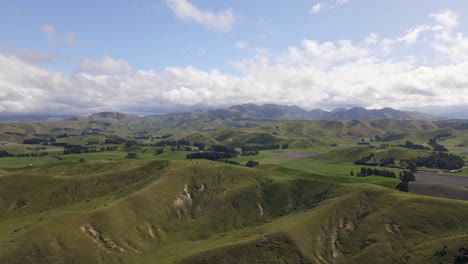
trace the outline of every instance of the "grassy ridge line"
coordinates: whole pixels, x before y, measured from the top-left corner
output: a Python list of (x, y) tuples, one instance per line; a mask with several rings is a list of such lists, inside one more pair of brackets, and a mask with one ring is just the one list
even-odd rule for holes
[[(192, 171), (185, 171), (187, 163), (176, 165), (167, 169), (161, 181), (164, 181), (164, 187), (156, 188), (160, 181), (159, 180), (147, 188), (124, 199), (113, 203), (105, 208), (95, 210), (89, 213), (67, 214), (50, 217), (48, 221), (27, 229), (15, 235), (14, 244), (18, 244), (27, 249), (41, 248), (49, 255), (54, 255), (66, 260), (77, 258), (86, 261), (90, 254), (84, 254), (82, 259), (77, 252), (82, 252), (82, 249), (89, 249), (91, 253), (96, 250), (91, 240), (79, 230), (84, 226), (86, 232), (93, 236), (93, 233), (98, 232), (104, 236), (111, 236), (116, 233), (118, 237), (112, 237), (113, 243), (118, 243), (127, 252), (133, 248), (144, 248), (149, 241), (163, 239), (168, 231), (172, 230), (179, 225), (186, 213), (185, 208), (174, 208), (175, 199), (182, 193), (185, 184), (189, 182)], [(109, 244), (103, 248), (99, 249), (105, 259), (112, 261), (116, 252), (111, 251), (107, 257), (106, 249)], [(17, 255), (30, 255), (40, 257), (39, 252), (17, 252)], [(60, 240), (59, 246), (65, 244), (70, 247), (66, 250), (57, 246), (49, 241)], [(27, 239), (28, 233), (32, 233), (33, 240)], [(64, 234), (70, 234), (65, 238), (61, 238)], [(218, 175), (211, 175), (215, 180)], [(140, 232), (147, 233), (141, 237)], [(96, 238), (101, 241), (101, 235)], [(138, 226), (137, 231), (132, 227)], [(71, 244), (68, 238), (73, 239)], [(192, 168), (197, 169), (196, 164)], [(215, 165), (213, 173), (216, 173)]]
[[(246, 264), (253, 261), (266, 261), (270, 258), (291, 255), (293, 260), (316, 263), (344, 262), (363, 263), (377, 259), (384, 263), (401, 262), (416, 246), (433, 240), (432, 249), (441, 246), (437, 239), (459, 234), (468, 227), (464, 220), (468, 215), (465, 209), (468, 203), (406, 194), (367, 184), (345, 185), (328, 183), (314, 180), (313, 174), (308, 174), (309, 179), (302, 179), (280, 174), (268, 173), (258, 170), (206, 161), (172, 161), (159, 178), (144, 188), (112, 203), (105, 207), (93, 210), (85, 209), (81, 212), (57, 212), (42, 219), (36, 219), (26, 227), (16, 232), (9, 231), (11, 241), (2, 248), (2, 261), (13, 260), (43, 262), (45, 258), (50, 257), (67, 262), (74, 260), (81, 263), (109, 262), (140, 263), (171, 263), (182, 260), (188, 263), (220, 258), (220, 252), (230, 251), (229, 259), (236, 260), (243, 256)], [(259, 246), (259, 251), (245, 251), (251, 245)], [(410, 255), (417, 261), (419, 257)]]
[[(235, 122), (219, 120), (185, 120), (181, 122), (168, 119), (166, 123), (161, 120), (149, 118), (141, 118), (129, 116), (122, 119), (105, 118), (97, 116), (80, 117), (72, 121), (35, 122), (27, 123), (0, 123), (0, 140), (20, 142), (37, 134), (49, 134), (53, 136), (66, 133), (74, 136), (64, 139), (58, 139), (59, 142), (66, 142), (74, 144), (86, 144), (90, 140), (98, 140), (103, 141), (106, 135), (117, 135), (124, 138), (136, 135), (143, 130), (151, 135), (161, 135), (167, 133), (175, 133), (177, 138), (185, 137), (193, 141), (203, 142), (207, 144), (235, 144), (239, 145), (258, 144), (264, 144), (269, 145), (283, 143), (287, 143), (292, 147), (307, 147), (328, 145), (332, 142), (337, 143), (350, 143), (363, 137), (372, 138), (376, 135), (384, 135), (389, 132), (404, 134), (404, 140), (414, 140), (418, 143), (425, 143), (431, 134), (447, 131), (449, 129), (441, 129), (431, 122), (415, 121), (403, 121), (387, 119), (377, 120), (355, 120), (346, 122), (334, 121), (280, 121), (273, 123), (266, 123), (262, 121), (253, 121), (249, 122), (243, 121)], [(81, 132), (95, 129), (92, 135), (81, 135)], [(20, 136), (9, 133), (28, 134), (25, 136)]]
[[(14, 235), (14, 245), (20, 245), (25, 251), (19, 250), (12, 254), (18, 256), (26, 255), (39, 257), (41, 252), (67, 260), (75, 258), (85, 261), (90, 261), (89, 251), (86, 256), (79, 257), (85, 249), (95, 251), (93, 240), (89, 241), (95, 235), (99, 257), (111, 262), (120, 259), (130, 263), (132, 258), (146, 251), (147, 247), (157, 242), (158, 247), (171, 242), (178, 243), (182, 241), (196, 241), (235, 229), (247, 227), (288, 212), (292, 205), (278, 205), (282, 200), (265, 202), (263, 192), (258, 186), (269, 183), (262, 180), (264, 172), (220, 163), (203, 161), (185, 162), (172, 162), (160, 179), (142, 190), (110, 204), (106, 207), (86, 213), (69, 213), (52, 216), (45, 221), (34, 225)], [(292, 196), (289, 200), (295, 205), (298, 196), (295, 185), (291, 185), (288, 189)], [(191, 188), (192, 200), (188, 199), (184, 190), (186, 187)], [(173, 255), (161, 250), (159, 256), (169, 256)], [(40, 252), (28, 251), (28, 249), (40, 248)], [(260, 207), (264, 207), (266, 213), (262, 216)], [(79, 231), (83, 227), (85, 231)]]
[[(128, 248), (133, 248), (132, 245), (125, 244), (127, 240), (132, 241), (130, 234), (135, 234), (127, 229), (133, 229), (132, 224), (136, 220), (133, 214), (129, 214), (128, 210), (135, 204), (142, 202), (139, 207), (147, 205), (149, 201), (143, 201), (135, 202), (135, 200), (140, 200), (139, 195), (130, 195), (129, 202), (120, 200), (111, 203), (106, 207), (93, 210), (88, 209), (78, 213), (57, 212), (47, 217), (47, 221), (36, 223), (12, 235), (12, 242), (7, 245), (10, 253), (6, 255), (6, 259), (20, 259), (24, 256), (34, 259), (41, 259), (41, 255), (54, 256), (65, 262), (92, 263), (101, 260), (113, 262), (113, 255), (116, 254), (115, 250), (120, 251), (113, 240), (106, 241), (112, 233), (120, 234), (122, 239), (121, 243), (127, 245)], [(151, 186), (157, 185), (160, 181), (164, 181), (165, 177), (160, 180), (156, 180)], [(132, 259), (131, 253), (126, 259), (128, 261)], [(150, 185), (145, 190), (151, 189)]]
[[(2, 193), (0, 201), (0, 218), (9, 217), (41, 212), (46, 210), (76, 202), (83, 201), (112, 194), (117, 198), (122, 197), (142, 187), (158, 176), (153, 170), (159, 170), (166, 166), (166, 162), (156, 161), (121, 161), (117, 166), (113, 163), (105, 163), (93, 164), (93, 162), (88, 162), (74, 165), (70, 172), (71, 173), (75, 172), (75, 176), (61, 177), (56, 174), (45, 174), (41, 171), (19, 172), (9, 174), (0, 178), (0, 193)], [(95, 173), (93, 165), (102, 166), (104, 169)]]
[[(457, 249), (466, 243), (466, 235), (460, 236), (460, 232), (465, 233), (468, 224), (462, 219), (468, 215), (465, 209), (467, 202), (454, 202), (436, 198), (412, 196), (369, 185), (359, 185), (337, 190), (337, 194), (341, 192), (340, 196), (324, 202), (313, 210), (302, 211), (285, 216), (259, 227), (260, 235), (252, 231), (249, 240), (239, 234), (228, 235), (232, 240), (238, 238), (237, 243), (227, 242), (229, 238), (224, 237), (216, 241), (216, 248), (184, 259), (181, 263), (211, 263), (222, 256), (230, 258), (222, 263), (232, 263), (236, 260), (243, 260), (237, 263), (251, 263), (255, 262), (282, 263), (264, 259), (259, 260), (258, 256), (273, 256), (267, 251), (254, 254), (248, 251), (249, 246), (260, 243), (278, 235), (286, 237), (276, 249), (283, 248), (292, 241), (294, 245), (285, 251), (293, 252), (293, 256), (297, 256), (297, 251), (293, 250), (296, 246), (305, 260), (301, 259), (302, 263), (429, 263), (433, 261), (448, 263), (455, 259)], [(434, 257), (434, 253), (445, 245), (449, 245), (449, 254), (439, 257)], [(445, 204), (453, 206), (443, 212), (436, 210)], [(408, 208), (408, 211), (402, 212), (402, 208)], [(452, 240), (450, 244), (443, 241)], [(247, 235), (242, 230), (238, 232)], [(260, 251), (265, 250), (258, 246)], [(277, 256), (285, 252), (279, 252)]]

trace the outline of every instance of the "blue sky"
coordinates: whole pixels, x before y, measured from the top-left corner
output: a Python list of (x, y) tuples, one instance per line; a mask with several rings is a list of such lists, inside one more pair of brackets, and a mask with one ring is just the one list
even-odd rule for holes
[(242, 103), (264, 103), (295, 104), (308, 109), (361, 106), (369, 108), (392, 107), (406, 109), (465, 108), (468, 97), (467, 63), (468, 57), (468, 2), (462, 0), (434, 1), (307, 0), (283, 1), (150, 0), (132, 1), (20, 1), (0, 0), (0, 113), (78, 114), (99, 111), (120, 111), (145, 114), (150, 113), (221, 107)]

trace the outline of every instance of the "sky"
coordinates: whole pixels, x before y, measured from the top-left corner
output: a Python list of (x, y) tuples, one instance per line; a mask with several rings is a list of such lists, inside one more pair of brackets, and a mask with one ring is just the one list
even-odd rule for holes
[(300, 0), (256, 1), (234, 0), (103, 0), (99, 1), (21, 0), (0, 0), (0, 115), (36, 114), (47, 115), (87, 114), (104, 111), (117, 111), (142, 115), (226, 107), (242, 103), (297, 105), (306, 109), (326, 109), (358, 107), (373, 109), (386, 107), (435, 113), (449, 112), (468, 113), (468, 0)]

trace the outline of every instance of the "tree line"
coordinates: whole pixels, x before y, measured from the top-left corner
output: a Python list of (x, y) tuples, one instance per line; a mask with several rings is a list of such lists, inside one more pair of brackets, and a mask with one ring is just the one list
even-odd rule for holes
[(459, 156), (453, 154), (442, 152), (433, 152), (427, 157), (418, 157), (410, 159), (410, 161), (414, 162), (417, 166), (421, 167), (436, 168), (451, 170), (455, 169), (459, 169), (463, 167), (465, 163), (464, 159)]
[[(367, 167), (368, 168), (362, 167), (359, 172), (357, 172), (356, 176), (359, 177), (375, 176), (379, 176), (392, 178), (396, 178), (396, 176), (395, 172), (388, 170), (384, 169), (380, 169)], [(353, 172), (351, 172), (351, 175), (353, 175)]]

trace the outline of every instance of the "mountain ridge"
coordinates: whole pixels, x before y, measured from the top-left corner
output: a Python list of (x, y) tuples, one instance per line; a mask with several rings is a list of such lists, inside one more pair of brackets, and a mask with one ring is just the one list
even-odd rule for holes
[(390, 118), (400, 120), (440, 120), (445, 118), (413, 111), (403, 111), (394, 109), (389, 107), (380, 109), (368, 109), (361, 107), (355, 107), (348, 109), (338, 108), (331, 111), (327, 111), (320, 109), (306, 110), (298, 106), (294, 105), (289, 106), (285, 105), (269, 104), (260, 105), (252, 104), (242, 104), (223, 109), (209, 110), (200, 110), (178, 114), (166, 114), (159, 117), (195, 116), (195, 114), (202, 119), (207, 119), (211, 120), (218, 119), (232, 119), (255, 120), (268, 120), (272, 121), (285, 120), (329, 120), (348, 121), (356, 119), (373, 119)]
[(113, 120), (117, 121), (139, 117), (167, 120), (176, 119), (180, 121), (190, 119), (194, 119), (208, 121), (213, 121), (217, 119), (239, 121), (239, 120), (264, 121), (295, 120), (325, 120), (348, 121), (356, 119), (377, 119), (388, 118), (400, 120), (419, 120), (432, 121), (445, 120), (450, 118), (442, 117), (414, 111), (403, 111), (387, 107), (380, 109), (367, 109), (362, 107), (344, 108), (338, 108), (328, 111), (321, 109), (317, 109), (307, 110), (295, 105), (289, 105), (269, 104), (259, 105), (250, 103), (231, 106), (226, 108), (202, 110), (197, 110), (181, 113), (171, 113), (143, 116), (132, 114), (123, 113), (118, 111), (111, 111), (99, 112), (88, 115), (62, 116), (58, 115), (42, 115), (0, 116), (0, 122), (29, 122), (55, 120), (66, 120), (73, 121), (86, 119), (95, 120), (100, 119)]

